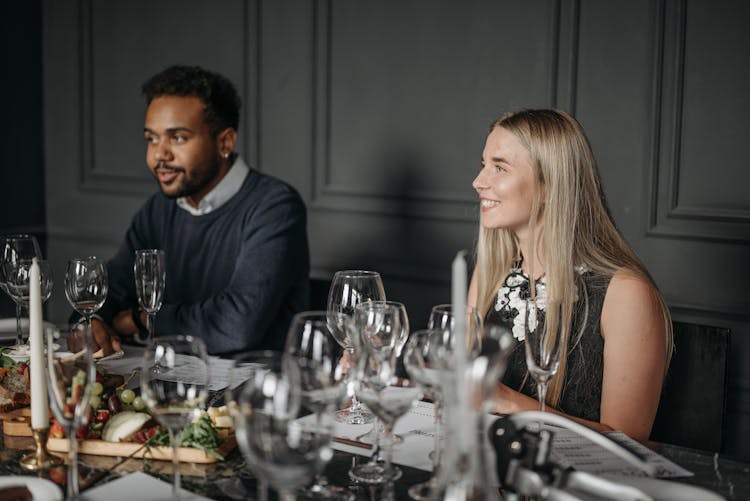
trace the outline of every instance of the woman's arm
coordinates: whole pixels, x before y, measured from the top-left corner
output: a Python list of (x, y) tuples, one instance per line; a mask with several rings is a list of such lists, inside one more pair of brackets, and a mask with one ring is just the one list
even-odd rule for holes
[[(648, 440), (660, 397), (666, 366), (666, 335), (660, 304), (651, 285), (641, 278), (625, 272), (621, 272), (614, 275), (608, 288), (603, 305), (601, 321), (601, 332), (604, 339), (604, 363), (599, 423), (568, 415), (547, 406), (549, 411), (565, 416), (599, 431), (619, 430), (639, 441)], [(538, 410), (537, 400), (513, 390), (502, 384), (498, 384), (495, 391), (495, 413), (511, 413), (529, 410)]]

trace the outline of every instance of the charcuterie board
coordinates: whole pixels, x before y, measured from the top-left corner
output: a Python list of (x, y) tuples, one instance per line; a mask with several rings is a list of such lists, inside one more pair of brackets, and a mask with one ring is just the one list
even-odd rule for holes
[[(152, 446), (147, 447), (142, 444), (125, 442), (110, 442), (102, 440), (80, 440), (79, 445), (79, 454), (85, 454), (123, 457), (144, 458), (158, 460), (172, 460), (172, 447)], [(213, 463), (219, 461), (219, 459), (199, 449), (187, 447), (178, 447), (178, 461), (196, 463)], [(63, 438), (49, 438), (47, 445), (49, 451), (63, 453), (67, 452), (69, 447), (68, 440)], [(225, 457), (237, 446), (235, 436), (230, 436), (223, 441), (216, 451), (220, 455)]]

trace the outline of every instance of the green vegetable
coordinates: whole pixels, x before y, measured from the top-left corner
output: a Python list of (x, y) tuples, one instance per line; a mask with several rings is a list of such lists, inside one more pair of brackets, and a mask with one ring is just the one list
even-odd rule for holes
[(0, 354), (0, 368), (16, 369), (19, 365), (14, 360), (9, 357)]
[[(210, 417), (203, 415), (200, 419), (184, 428), (177, 436), (179, 446), (196, 448), (220, 460), (225, 459), (216, 450), (221, 443), (221, 439), (217, 435), (216, 430), (212, 427)], [(168, 430), (162, 429), (153, 438), (148, 441), (148, 446), (170, 446)]]

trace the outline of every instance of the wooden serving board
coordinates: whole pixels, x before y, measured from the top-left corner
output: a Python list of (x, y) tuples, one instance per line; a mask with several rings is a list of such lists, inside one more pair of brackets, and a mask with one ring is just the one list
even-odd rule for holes
[[(144, 458), (158, 460), (172, 460), (172, 448), (160, 446), (143, 447), (143, 444), (122, 442), (109, 442), (101, 440), (80, 440), (78, 453), (83, 454), (123, 457)], [(178, 450), (178, 458), (180, 462), (203, 463), (213, 463), (220, 460), (198, 449), (181, 446)], [(49, 451), (54, 452), (67, 453), (69, 446), (68, 439), (59, 438), (49, 438), (47, 445)], [(236, 446), (236, 440), (234, 436), (229, 436), (216, 451), (225, 458)]]
[(30, 420), (31, 412), (30, 407), (23, 407), (4, 413), (0, 414), (3, 424), (3, 434), (10, 436), (31, 437), (32, 435), (30, 424)]

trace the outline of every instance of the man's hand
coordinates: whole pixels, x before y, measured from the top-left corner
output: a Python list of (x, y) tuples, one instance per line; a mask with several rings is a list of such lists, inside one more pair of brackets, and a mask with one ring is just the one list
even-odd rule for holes
[(135, 324), (132, 317), (132, 309), (128, 309), (120, 312), (115, 315), (112, 322), (112, 327), (116, 333), (122, 336), (131, 336), (139, 332), (139, 328)]
[(119, 336), (117, 334), (112, 328), (102, 321), (98, 319), (92, 319), (92, 334), (97, 350), (101, 350), (103, 356), (107, 356), (117, 351), (121, 350), (121, 344)]

